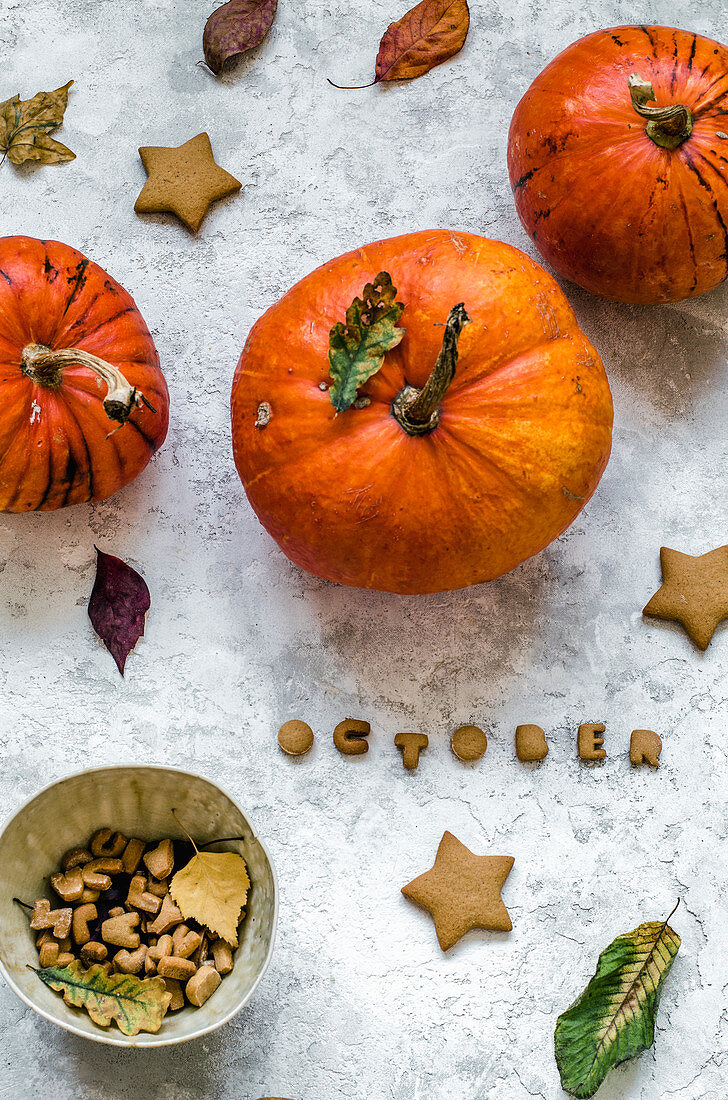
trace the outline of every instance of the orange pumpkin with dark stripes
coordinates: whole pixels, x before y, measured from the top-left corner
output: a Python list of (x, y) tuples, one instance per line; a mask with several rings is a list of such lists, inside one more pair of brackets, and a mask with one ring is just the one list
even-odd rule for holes
[(717, 286), (728, 273), (728, 47), (693, 33), (658, 26), (625, 26), (593, 33), (567, 48), (537, 77), (517, 107), (511, 124), (508, 151), (509, 174), (520, 219), (542, 255), (560, 274), (595, 293), (624, 302), (661, 303), (699, 295)]
[(107, 273), (77, 250), (61, 243), (18, 236), (0, 238), (0, 512), (50, 510), (81, 502), (103, 500), (137, 476), (164, 440), (168, 424), (168, 392), (152, 338), (130, 295)]
[[(318, 576), (347, 585), (412, 594), (460, 588), (500, 576), (545, 547), (571, 523), (594, 492), (610, 453), (612, 410), (610, 390), (599, 356), (580, 330), (568, 302), (551, 276), (516, 248), (467, 233), (434, 230), (410, 234), (365, 246), (331, 261), (299, 282), (254, 325), (241, 355), (231, 392), (234, 460), (251, 504), (264, 526), (293, 561)], [(390, 276), (402, 304), (402, 341), (385, 354), (381, 368), (360, 387), (357, 402), (337, 414), (329, 391), (330, 334), (364, 286), (382, 271)]]

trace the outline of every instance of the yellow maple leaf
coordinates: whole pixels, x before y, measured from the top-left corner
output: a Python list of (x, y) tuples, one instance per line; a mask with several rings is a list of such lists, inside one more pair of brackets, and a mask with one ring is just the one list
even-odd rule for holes
[(243, 857), (233, 852), (202, 852), (198, 851), (188, 864), (173, 876), (168, 891), (186, 919), (192, 919), (205, 926), (213, 933), (235, 948), (238, 944), (237, 930), (241, 912), (246, 903), (250, 882)]

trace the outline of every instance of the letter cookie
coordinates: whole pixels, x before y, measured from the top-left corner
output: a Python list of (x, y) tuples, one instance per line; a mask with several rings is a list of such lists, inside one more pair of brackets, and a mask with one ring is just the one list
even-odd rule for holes
[(453, 732), (451, 743), (451, 748), (455, 756), (463, 762), (473, 762), (479, 760), (485, 754), (487, 747), (487, 737), (484, 731), (475, 725), (463, 725)]
[(428, 736), (424, 734), (408, 732), (397, 733), (394, 740), (397, 747), (402, 749), (402, 757), (404, 767), (409, 770), (414, 770), (418, 767), (420, 751), (427, 748), (429, 741)]
[(516, 756), (520, 762), (533, 762), (542, 761), (547, 756), (549, 751), (544, 731), (540, 726), (533, 724), (526, 724), (517, 726), (515, 737)]
[(348, 718), (337, 724), (333, 734), (333, 740), (338, 751), (345, 755), (358, 755), (367, 753), (370, 748), (366, 738), (371, 731), (370, 722)]
[(662, 748), (662, 743), (658, 734), (650, 730), (632, 730), (630, 744), (630, 763), (637, 766), (646, 763), (655, 768), (659, 766), (659, 759)]
[(606, 726), (602, 723), (584, 723), (579, 726), (578, 733), (578, 755), (583, 760), (597, 760), (604, 759), (607, 755), (606, 750), (601, 747), (604, 742), (604, 738), (597, 735), (604, 733)]

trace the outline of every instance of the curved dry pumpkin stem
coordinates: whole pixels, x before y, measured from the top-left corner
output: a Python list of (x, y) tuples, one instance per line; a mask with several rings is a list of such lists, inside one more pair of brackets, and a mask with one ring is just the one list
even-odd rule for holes
[(442, 346), (429, 379), (421, 390), (407, 384), (396, 397), (392, 405), (392, 413), (402, 428), (410, 435), (420, 435), (428, 433), (438, 426), (440, 415), (440, 404), (454, 377), (458, 358), (458, 344), (462, 327), (471, 321), (462, 302), (451, 309), (446, 322)]
[(156, 411), (140, 391), (131, 385), (118, 369), (95, 355), (78, 349), (54, 349), (38, 344), (28, 344), (22, 351), (21, 368), (26, 375), (39, 385), (54, 388), (61, 386), (62, 368), (66, 366), (81, 365), (89, 368), (107, 384), (108, 392), (102, 404), (108, 417), (122, 425), (126, 423), (133, 409), (144, 404), (152, 411)]
[(650, 107), (646, 104), (656, 99), (651, 82), (645, 81), (638, 73), (632, 73), (628, 79), (628, 85), (634, 110), (643, 118), (647, 120), (646, 133), (658, 146), (668, 149), (675, 149), (691, 135), (693, 126), (691, 111), (681, 103), (662, 107)]

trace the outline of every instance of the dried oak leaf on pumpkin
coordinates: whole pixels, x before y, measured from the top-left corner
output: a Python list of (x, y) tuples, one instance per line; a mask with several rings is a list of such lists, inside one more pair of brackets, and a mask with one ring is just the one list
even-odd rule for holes
[(209, 16), (203, 32), (203, 49), (206, 63), (215, 75), (220, 75), (226, 60), (256, 47), (266, 36), (274, 21), (278, 0), (229, 0)]
[(40, 92), (30, 99), (23, 102), (17, 94), (0, 104), (0, 151), (14, 164), (19, 165), (29, 161), (37, 161), (48, 164), (62, 163), (75, 159), (75, 154), (63, 144), (50, 137), (49, 132), (61, 126), (68, 101), (68, 90), (75, 81), (71, 81), (51, 92)]
[(144, 632), (146, 615), (151, 603), (149, 590), (142, 576), (121, 559), (104, 553), (97, 548), (97, 572), (88, 607), (88, 613), (94, 629), (114, 658), (119, 670), (123, 676), (126, 659)]
[(79, 960), (75, 960), (64, 968), (50, 967), (36, 970), (38, 977), (52, 989), (62, 993), (65, 1002), (70, 1006), (85, 1009), (94, 1023), (107, 1028), (114, 1020), (124, 1035), (133, 1036), (142, 1031), (157, 1033), (171, 1001), (171, 993), (167, 992), (164, 980), (158, 977), (141, 979), (129, 974), (108, 974), (100, 964), (94, 964), (86, 971)]
[(407, 80), (419, 77), (456, 54), (462, 49), (468, 33), (470, 18), (467, 0), (423, 0), (397, 21), (390, 24), (381, 41), (375, 65), (375, 80), (364, 88), (384, 81)]
[(382, 367), (385, 353), (398, 345), (405, 335), (405, 330), (396, 327), (404, 309), (403, 303), (396, 301), (397, 291), (388, 272), (380, 272), (372, 282), (365, 285), (361, 299), (356, 296), (346, 312), (346, 323), (336, 323), (329, 332), (329, 374), (333, 382), (328, 392), (336, 412), (344, 411), (355, 402), (360, 387)]

